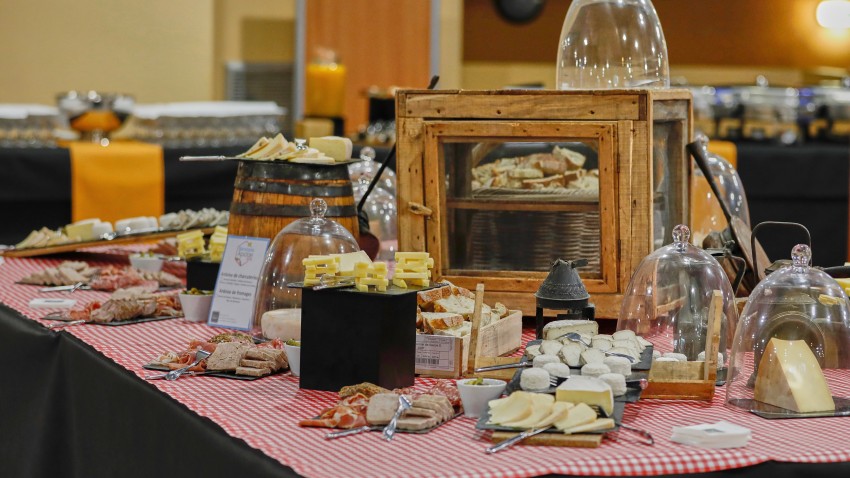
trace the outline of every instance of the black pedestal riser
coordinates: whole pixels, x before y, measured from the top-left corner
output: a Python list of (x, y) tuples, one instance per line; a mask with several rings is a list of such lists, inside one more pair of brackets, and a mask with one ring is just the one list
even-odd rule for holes
[(302, 339), (300, 387), (306, 389), (337, 391), (343, 386), (371, 382), (389, 389), (408, 387), (414, 384), (416, 335), (416, 293), (412, 291), (399, 293), (360, 293), (352, 290), (330, 289), (315, 291), (306, 287), (302, 292)]

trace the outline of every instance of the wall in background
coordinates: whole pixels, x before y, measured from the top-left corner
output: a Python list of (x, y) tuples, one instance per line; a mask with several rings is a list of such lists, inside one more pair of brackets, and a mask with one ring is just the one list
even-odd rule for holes
[[(693, 83), (715, 83), (752, 82), (756, 74), (763, 72), (776, 84), (794, 84), (812, 80), (809, 70), (827, 66), (844, 70), (850, 66), (850, 31), (830, 31), (818, 26), (814, 15), (819, 0), (653, 0), (664, 29), (673, 76), (684, 75)], [(462, 81), (465, 88), (493, 88), (514, 83), (542, 82), (548, 88), (554, 87), (555, 64), (558, 40), (564, 17), (570, 4), (570, 0), (547, 0), (543, 13), (531, 24), (513, 25), (498, 17), (491, 0), (465, 0), (463, 16), (464, 31)]]
[(346, 132), (353, 132), (368, 119), (367, 100), (363, 94), (366, 89), (373, 85), (381, 87), (400, 86), (425, 88), (429, 80), (429, 36), (430, 2), (421, 0), (308, 0), (307, 5), (306, 58), (309, 63), (316, 47), (326, 47), (336, 50), (347, 71), (345, 96)]
[(54, 105), (56, 93), (74, 89), (88, 89), (131, 93), (141, 102), (208, 100), (213, 97), (213, 81), (210, 73), (213, 68), (213, 0), (119, 0), (38, 0), (34, 1), (0, 0), (0, 102), (30, 102)]

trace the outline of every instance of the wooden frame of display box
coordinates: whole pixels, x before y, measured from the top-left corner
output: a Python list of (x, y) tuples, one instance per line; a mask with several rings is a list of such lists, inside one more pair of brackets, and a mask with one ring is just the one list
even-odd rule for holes
[[(512, 309), (521, 309), (525, 315), (533, 315), (535, 308), (534, 294), (547, 273), (551, 259), (536, 261), (535, 270), (456, 267), (449, 260), (458, 248), (475, 251), (480, 256), (497, 240), (518, 248), (536, 246), (546, 252), (548, 244), (534, 243), (539, 237), (485, 237), (455, 219), (462, 214), (496, 217), (508, 210), (517, 217), (525, 215), (537, 220), (536, 227), (553, 230), (549, 241), (567, 240), (580, 231), (585, 239), (572, 241), (577, 255), (591, 254), (592, 270), (581, 275), (596, 307), (596, 317), (617, 318), (624, 290), (639, 261), (669, 237), (653, 238), (654, 202), (664, 203), (670, 220), (663, 227), (688, 222), (691, 166), (685, 147), (692, 136), (692, 98), (688, 90), (498, 91), (406, 91), (397, 93), (397, 149), (399, 250), (427, 251), (435, 258), (434, 277), (471, 289), (479, 282), (486, 284), (487, 303), (502, 302)], [(573, 142), (591, 145), (598, 170), (598, 192), (596, 197), (557, 198), (488, 196), (469, 194), (473, 168), (488, 152), (487, 145), (535, 143)], [(563, 217), (578, 218), (567, 226), (559, 222)], [(560, 257), (568, 261), (584, 257)], [(447, 198), (447, 187), (453, 188)]]

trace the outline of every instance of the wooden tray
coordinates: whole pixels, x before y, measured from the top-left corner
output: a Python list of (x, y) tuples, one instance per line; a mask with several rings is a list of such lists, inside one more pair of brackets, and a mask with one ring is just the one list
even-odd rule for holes
[(180, 230), (172, 230), (148, 233), (122, 235), (110, 240), (97, 240), (71, 243), (39, 248), (13, 249), (15, 248), (0, 249), (0, 256), (16, 258), (43, 256), (68, 252), (73, 252), (83, 248), (113, 245), (121, 245), (134, 244), (153, 241), (176, 236), (180, 234), (197, 230), (202, 231), (204, 235), (209, 235), (213, 233), (214, 227), (207, 228)]

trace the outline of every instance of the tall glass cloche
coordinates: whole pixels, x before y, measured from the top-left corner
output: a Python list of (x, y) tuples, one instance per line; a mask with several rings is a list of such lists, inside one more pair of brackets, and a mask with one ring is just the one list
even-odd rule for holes
[(730, 360), (726, 399), (728, 405), (744, 409), (767, 418), (850, 415), (850, 319), (850, 302), (841, 286), (826, 273), (810, 266), (811, 250), (808, 245), (796, 245), (791, 252), (792, 264), (772, 273), (754, 289), (745, 306), (736, 332)]
[[(356, 252), (360, 250), (357, 242), (352, 233), (335, 221), (324, 217), (327, 210), (327, 203), (321, 199), (313, 199), (310, 204), (311, 217), (297, 220), (284, 227), (273, 240), (266, 255), (258, 284), (252, 332), (256, 334), (262, 333), (269, 339), (270, 321), (278, 317), (300, 318), (301, 296), (301, 288), (287, 288), (287, 284), (304, 281), (304, 267), (301, 261), (311, 255), (321, 255)], [(266, 314), (270, 311), (282, 311), (274, 314)], [(262, 323), (264, 314), (266, 315), (266, 324)]]
[[(719, 351), (724, 357), (718, 357), (718, 369), (725, 370), (725, 361), (737, 320), (733, 291), (724, 270), (714, 257), (689, 243), (690, 232), (687, 226), (677, 225), (673, 230), (673, 243), (654, 251), (641, 261), (626, 290), (617, 326), (617, 330), (631, 330), (652, 343), (656, 352), (682, 354), (690, 361), (704, 360), (709, 314), (713, 307), (722, 307)], [(722, 301), (714, 297), (722, 297)]]
[(556, 89), (665, 88), (669, 87), (669, 67), (666, 43), (659, 19), (651, 0), (573, 0), (563, 23), (558, 49)]

